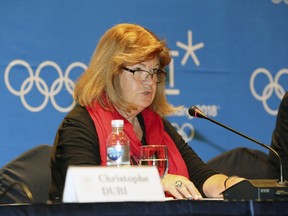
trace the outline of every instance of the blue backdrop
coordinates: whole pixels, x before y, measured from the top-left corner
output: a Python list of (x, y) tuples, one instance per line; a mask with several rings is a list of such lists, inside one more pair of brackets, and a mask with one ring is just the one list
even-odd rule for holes
[(278, 106), (283, 95), (288, 88), (288, 0), (282, 0), (165, 0), (98, 0), (61, 0), (0, 0), (0, 91), (1, 110), (0, 133), (0, 167), (6, 163), (32, 147), (44, 143), (52, 145), (57, 128), (63, 118), (74, 105), (71, 95), (74, 81), (88, 65), (95, 46), (104, 32), (115, 24), (126, 22), (140, 24), (152, 30), (162, 38), (166, 39), (172, 53), (173, 59), (168, 69), (169, 75), (166, 88), (169, 101), (175, 105), (184, 105), (183, 111), (169, 117), (172, 123), (195, 150), (205, 161), (229, 149), (242, 146), (258, 149), (263, 148), (203, 119), (193, 119), (187, 115), (187, 109), (194, 104), (200, 107), (208, 116), (264, 143), (269, 145), (275, 122)]

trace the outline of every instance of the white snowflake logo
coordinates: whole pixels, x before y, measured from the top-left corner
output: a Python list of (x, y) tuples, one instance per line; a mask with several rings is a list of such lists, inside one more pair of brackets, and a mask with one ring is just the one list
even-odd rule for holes
[(195, 53), (195, 51), (204, 47), (204, 43), (199, 43), (195, 45), (193, 45), (192, 40), (192, 32), (190, 29), (188, 32), (188, 45), (185, 44), (181, 42), (177, 41), (176, 44), (179, 47), (185, 50), (186, 50), (186, 52), (182, 60), (181, 61), (181, 65), (185, 65), (189, 57), (190, 55), (194, 61), (197, 67), (198, 65), (199, 67), (200, 63)]

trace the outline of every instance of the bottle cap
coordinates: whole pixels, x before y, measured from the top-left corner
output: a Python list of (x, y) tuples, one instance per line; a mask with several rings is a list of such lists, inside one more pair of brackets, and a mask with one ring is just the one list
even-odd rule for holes
[(123, 127), (124, 125), (124, 121), (122, 120), (112, 120), (111, 123), (112, 127)]

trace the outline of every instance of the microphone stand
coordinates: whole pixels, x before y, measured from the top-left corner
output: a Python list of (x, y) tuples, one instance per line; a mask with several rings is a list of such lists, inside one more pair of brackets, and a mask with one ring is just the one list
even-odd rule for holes
[(274, 149), (269, 146), (262, 143), (243, 134), (231, 128), (216, 121), (206, 116), (200, 109), (195, 106), (193, 106), (189, 108), (188, 113), (193, 117), (203, 118), (212, 122), (233, 132), (263, 147), (267, 149), (273, 153), (277, 158), (278, 156), (280, 167), (280, 178), (278, 182), (276, 183), (279, 184), (281, 186), (287, 186), (287, 181), (284, 180), (283, 173), (282, 161), (280, 156), (279, 155)]

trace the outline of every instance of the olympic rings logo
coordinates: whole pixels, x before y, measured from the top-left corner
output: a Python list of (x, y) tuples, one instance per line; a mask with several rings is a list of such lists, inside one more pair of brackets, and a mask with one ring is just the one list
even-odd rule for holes
[(172, 125), (182, 137), (185, 141), (186, 142), (188, 142), (192, 140), (195, 134), (195, 132), (194, 128), (191, 124), (187, 123), (185, 123), (180, 126), (176, 123), (171, 123)]
[(288, 4), (288, 0), (273, 0), (271, 1), (275, 4), (279, 4), (283, 2), (287, 4)]
[[(84, 63), (78, 62), (74, 62), (69, 65), (65, 71), (64, 76), (61, 69), (55, 62), (51, 61), (45, 61), (40, 64), (37, 68), (34, 75), (32, 68), (26, 61), (17, 59), (9, 63), (5, 70), (4, 74), (5, 83), (9, 91), (13, 94), (20, 97), (21, 101), (25, 108), (32, 112), (38, 112), (44, 109), (49, 101), (50, 97), (51, 102), (55, 109), (61, 112), (67, 112), (71, 110), (75, 105), (74, 100), (69, 106), (65, 107), (61, 107), (56, 101), (55, 97), (61, 90), (64, 84), (68, 93), (73, 94), (74, 82), (69, 77), (70, 73), (75, 67), (79, 67), (85, 69), (86, 71), (87, 67)], [(20, 87), (20, 90), (16, 90), (16, 89), (12, 87), (9, 77), (11, 72), (11, 69), (16, 66), (22, 66), (28, 71), (29, 77), (24, 80)], [(25, 97), (31, 90), (34, 86), (34, 82), (37, 89), (44, 97), (43, 102), (38, 106), (33, 106), (29, 105)], [(40, 77), (41, 71), (46, 67), (51, 67), (55, 69), (58, 74), (58, 78), (51, 84), (50, 90), (44, 79)]]
[[(254, 97), (258, 100), (262, 101), (264, 108), (269, 114), (273, 115), (277, 115), (278, 110), (273, 110), (268, 106), (267, 101), (272, 95), (272, 94), (275, 90), (277, 97), (281, 100), (285, 93), (285, 89), (279, 83), (280, 78), (284, 75), (288, 75), (288, 69), (285, 68), (280, 70), (276, 75), (274, 79), (268, 70), (264, 68), (259, 68), (253, 72), (250, 79), (250, 89)], [(265, 87), (263, 90), (262, 94), (258, 94), (255, 89), (254, 83), (256, 78), (259, 74), (263, 74), (267, 76), (269, 82)]]

